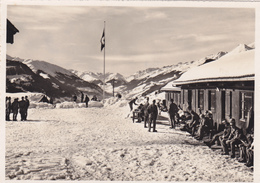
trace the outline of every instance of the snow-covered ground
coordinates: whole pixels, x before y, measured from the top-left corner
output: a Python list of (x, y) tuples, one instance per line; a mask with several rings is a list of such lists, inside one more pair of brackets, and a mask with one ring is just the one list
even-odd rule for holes
[[(158, 133), (150, 133), (143, 127), (143, 123), (133, 123), (131, 118), (125, 118), (129, 110), (126, 100), (120, 99), (110, 99), (103, 108), (37, 109), (35, 108), (29, 109), (28, 121), (24, 122), (6, 122), (6, 179), (39, 180), (99, 180), (106, 181), (110, 180), (121, 181), (149, 181), (153, 180), (160, 181), (195, 181), (248, 182), (253, 181), (253, 171), (249, 168), (233, 159), (228, 156), (223, 156), (218, 152), (213, 151), (201, 142), (194, 139), (185, 132), (169, 129), (169, 123), (164, 120), (159, 120), (157, 126)], [(108, 106), (109, 101), (111, 105)]]

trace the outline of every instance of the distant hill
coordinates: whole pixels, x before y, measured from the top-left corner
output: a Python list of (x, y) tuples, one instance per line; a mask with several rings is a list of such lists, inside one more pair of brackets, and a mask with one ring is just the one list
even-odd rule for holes
[[(218, 52), (217, 54), (213, 54), (202, 58), (196, 61), (184, 62), (180, 62), (177, 64), (166, 66), (159, 68), (149, 68), (137, 72), (132, 75), (125, 77), (120, 74), (106, 73), (106, 81), (107, 85), (106, 90), (112, 92), (112, 79), (115, 79), (117, 82), (114, 84), (116, 92), (123, 94), (126, 98), (130, 98), (135, 96), (146, 95), (158, 90), (164, 86), (169, 82), (179, 78), (182, 74), (191, 68), (204, 64), (211, 62), (221, 57), (227, 53), (225, 52)], [(81, 78), (87, 81), (92, 82), (99, 85), (103, 82), (103, 74), (99, 73), (87, 72), (80, 72), (73, 70), (72, 72)]]
[(6, 92), (14, 93), (15, 92), (23, 92), (27, 91), (34, 92), (39, 92), (44, 93), (49, 96), (56, 98), (66, 97), (70, 97), (74, 95), (79, 95), (80, 91), (86, 92), (90, 95), (94, 95), (101, 96), (103, 91), (98, 85), (85, 81), (69, 71), (63, 68), (53, 64), (43, 61), (31, 60), (27, 60), (19, 59), (7, 56), (6, 76)]
[[(18, 58), (14, 58), (7, 55), (7, 92), (17, 92), (26, 91), (45, 92), (48, 96), (59, 97), (71, 97), (72, 95), (79, 94), (79, 91), (83, 91), (91, 95), (96, 95), (101, 96), (102, 92), (103, 74), (91, 72), (89, 71), (81, 72), (74, 70), (67, 70), (61, 67), (44, 61), (30, 60), (25, 60)], [(118, 73), (106, 73), (106, 81), (105, 90), (108, 97), (112, 95), (113, 88), (112, 85), (114, 84), (114, 93), (121, 93), (126, 98), (130, 98), (137, 96), (150, 94), (155, 91), (159, 90), (169, 82), (177, 79), (184, 73), (190, 69), (198, 66), (212, 62), (226, 55), (230, 55), (249, 50), (254, 49), (254, 43), (248, 44), (250, 45), (241, 44), (227, 54), (228, 53), (222, 51), (215, 54), (209, 55), (198, 60), (185, 62), (179, 62), (178, 64), (170, 65), (159, 68), (149, 68), (137, 72), (130, 76), (126, 77)]]

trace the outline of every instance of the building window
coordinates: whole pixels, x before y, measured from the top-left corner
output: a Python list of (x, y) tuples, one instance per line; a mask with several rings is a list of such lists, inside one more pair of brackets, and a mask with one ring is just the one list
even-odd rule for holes
[(251, 92), (240, 92), (240, 120), (245, 121), (247, 121), (249, 117), (249, 112), (250, 110), (253, 106), (253, 93)]
[(192, 110), (192, 90), (188, 90), (188, 105)]
[(232, 118), (232, 92), (230, 90), (230, 94), (229, 98), (230, 96), (229, 101), (230, 99), (229, 103), (230, 101), (229, 106), (230, 104), (229, 109), (229, 117)]
[(180, 103), (180, 99), (181, 101), (180, 94), (179, 92), (177, 95), (178, 99), (177, 104), (178, 102), (178, 106)]
[(199, 107), (202, 111), (204, 108), (204, 90), (198, 90), (198, 109)]
[(226, 92), (225, 91), (221, 91), (221, 115), (222, 119), (225, 119), (226, 115)]
[(185, 95), (185, 91), (187, 90), (182, 90), (182, 104), (184, 104)]
[(208, 95), (208, 110), (213, 111), (215, 111), (216, 107), (216, 91), (212, 90), (213, 91), (209, 90)]

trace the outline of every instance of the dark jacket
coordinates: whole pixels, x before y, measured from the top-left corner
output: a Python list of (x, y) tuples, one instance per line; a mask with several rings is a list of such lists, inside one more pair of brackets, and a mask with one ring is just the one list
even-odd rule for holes
[(15, 100), (12, 104), (12, 111), (15, 113), (17, 113), (19, 108), (19, 104), (17, 100)]
[(88, 101), (89, 103), (89, 98), (86, 94), (85, 99), (86, 104)]
[(23, 100), (19, 102), (19, 104), (20, 112), (24, 112), (26, 109), (27, 104), (25, 100)]
[(174, 114), (178, 112), (178, 108), (176, 104), (175, 103), (171, 103), (169, 106), (169, 110), (167, 111), (171, 114)]
[(136, 99), (132, 99), (129, 103), (131, 106), (133, 104), (138, 105), (135, 103)]
[(150, 114), (152, 118), (157, 118), (158, 112), (157, 106), (152, 104), (150, 106), (149, 104), (148, 111), (149, 115)]
[(30, 103), (28, 99), (25, 99), (26, 105), (26, 109), (28, 109), (30, 105)]
[(146, 102), (143, 106), (144, 111), (144, 115), (148, 115), (149, 113), (148, 112), (149, 102)]

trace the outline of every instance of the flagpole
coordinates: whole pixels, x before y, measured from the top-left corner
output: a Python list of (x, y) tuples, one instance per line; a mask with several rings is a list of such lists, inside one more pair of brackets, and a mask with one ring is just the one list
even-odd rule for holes
[[(103, 102), (104, 104), (105, 94), (105, 53), (106, 45), (104, 48), (104, 57), (103, 70), (103, 76), (104, 74), (103, 83)], [(104, 22), (104, 36), (105, 34), (105, 20)]]

